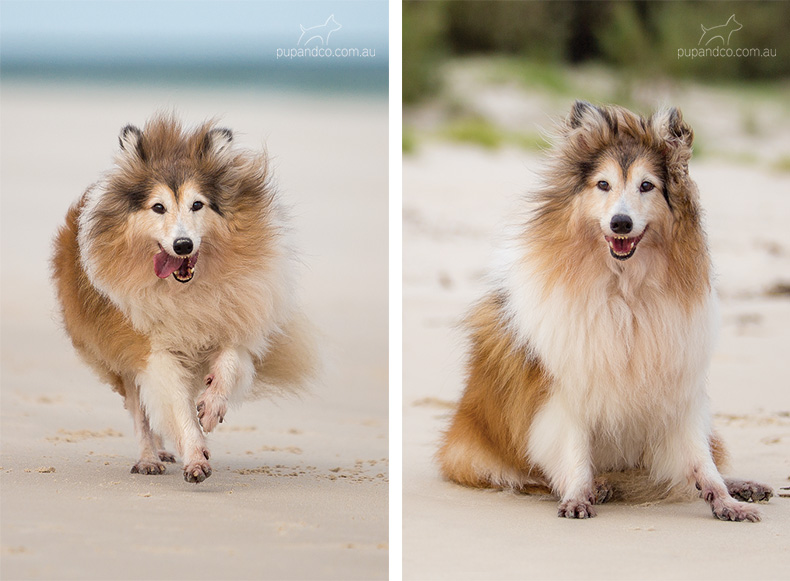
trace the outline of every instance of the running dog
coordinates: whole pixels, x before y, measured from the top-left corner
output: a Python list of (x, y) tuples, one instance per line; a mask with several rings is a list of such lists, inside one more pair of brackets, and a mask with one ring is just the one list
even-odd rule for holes
[(78, 353), (123, 399), (133, 418), (141, 455), (132, 473), (164, 474), (164, 462), (175, 462), (174, 455), (164, 450), (162, 436), (171, 439), (183, 461), (184, 479), (199, 484), (212, 474), (205, 435), (223, 421), (230, 404), (269, 393), (297, 389), (311, 377), (314, 369), (310, 330), (295, 300), (298, 259), (289, 239), (288, 219), (273, 185), (265, 154), (243, 151), (234, 146), (232, 131), (207, 123), (188, 131), (173, 116), (157, 115), (142, 130), (130, 124), (122, 129), (114, 167), (70, 208), (54, 242), (53, 275), (65, 327)]

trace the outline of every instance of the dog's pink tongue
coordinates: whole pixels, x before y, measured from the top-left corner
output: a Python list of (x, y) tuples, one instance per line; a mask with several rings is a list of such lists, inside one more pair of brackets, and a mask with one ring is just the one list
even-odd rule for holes
[(160, 278), (164, 279), (168, 277), (180, 267), (184, 259), (173, 257), (163, 250), (154, 256), (154, 267), (156, 275)]
[(630, 252), (634, 239), (632, 238), (628, 238), (624, 239), (614, 239), (613, 243), (614, 251), (620, 254), (625, 254)]

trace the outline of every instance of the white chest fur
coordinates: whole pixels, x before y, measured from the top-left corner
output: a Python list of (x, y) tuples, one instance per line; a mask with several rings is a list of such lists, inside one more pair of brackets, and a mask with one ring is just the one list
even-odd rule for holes
[(546, 279), (524, 257), (508, 269), (503, 281), (508, 297), (507, 312), (517, 339), (538, 358), (553, 378), (551, 398), (558, 398), (594, 434), (608, 434), (614, 437), (637, 426), (645, 432), (667, 425), (692, 401), (704, 396), (705, 377), (716, 329), (717, 313), (716, 297), (712, 292), (691, 312), (666, 292), (655, 275), (655, 266), (646, 261), (602, 269), (595, 278), (577, 281), (572, 289), (566, 284), (547, 288)]

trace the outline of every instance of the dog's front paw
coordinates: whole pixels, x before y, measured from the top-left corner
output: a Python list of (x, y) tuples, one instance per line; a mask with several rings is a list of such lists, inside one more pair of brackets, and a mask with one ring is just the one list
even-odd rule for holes
[(577, 519), (582, 519), (591, 518), (596, 516), (596, 511), (589, 500), (579, 499), (568, 499), (560, 503), (558, 507), (558, 517), (562, 518)]
[(714, 516), (720, 520), (741, 522), (739, 521), (760, 522), (761, 516), (756, 506), (739, 503), (729, 498), (724, 499), (718, 498), (711, 501), (711, 508)]
[(208, 376), (212, 379), (207, 378), (206, 382), (208, 386), (197, 402), (197, 409), (199, 421), (205, 432), (210, 432), (220, 423), (222, 423), (227, 412), (228, 402), (227, 397), (223, 394), (219, 393), (212, 383), (213, 376)]
[(149, 475), (160, 475), (165, 473), (166, 471), (164, 464), (151, 460), (144, 460), (140, 459), (130, 470), (131, 473)]
[(184, 477), (187, 482), (196, 483), (201, 483), (211, 476), (212, 472), (211, 466), (208, 462), (209, 455), (208, 450), (203, 450), (204, 459), (197, 459), (184, 466)]
[(738, 480), (728, 480), (725, 481), (729, 494), (737, 500), (744, 502), (767, 502), (773, 495), (773, 489), (769, 486), (750, 481)]

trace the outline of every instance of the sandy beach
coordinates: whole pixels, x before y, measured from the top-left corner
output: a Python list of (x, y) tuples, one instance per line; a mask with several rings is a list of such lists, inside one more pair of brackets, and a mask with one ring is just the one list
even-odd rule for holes
[[(704, 502), (634, 506), (616, 504), (600, 507), (598, 517), (581, 523), (556, 518), (556, 499), (468, 489), (442, 480), (433, 459), (441, 433), (463, 388), (464, 336), (459, 324), (469, 306), (486, 291), (484, 280), (495, 241), (520, 196), (536, 184), (540, 155), (513, 148), (490, 150), (427, 139), (404, 159), (404, 304), (403, 399), (404, 414), (403, 531), (403, 579), (790, 579), (790, 499), (775, 497), (761, 508), (764, 520), (759, 524), (717, 523)], [(716, 426), (732, 451), (732, 474), (768, 483), (776, 489), (790, 486), (790, 361), (787, 356), (790, 333), (790, 301), (778, 285), (790, 282), (790, 173), (709, 158), (692, 162), (691, 173), (700, 188), (722, 307), (722, 327), (708, 382)]]
[[(32, 84), (3, 80), (2, 97), (2, 454), (0, 458), (2, 579), (381, 579), (387, 576), (388, 555), (387, 280), (387, 98), (192, 88)], [(244, 146), (269, 148), (279, 190), (292, 207), (297, 240), (305, 256), (302, 289), (307, 312), (320, 330), (325, 370), (313, 391), (299, 398), (256, 402), (229, 413), (225, 423), (209, 438), (214, 475), (202, 485), (187, 484), (178, 465), (157, 477), (129, 474), (138, 454), (131, 420), (121, 400), (79, 361), (60, 326), (49, 278), (51, 240), (69, 205), (110, 165), (120, 128), (127, 123), (142, 124), (156, 109), (175, 109), (190, 125), (218, 115)]]

